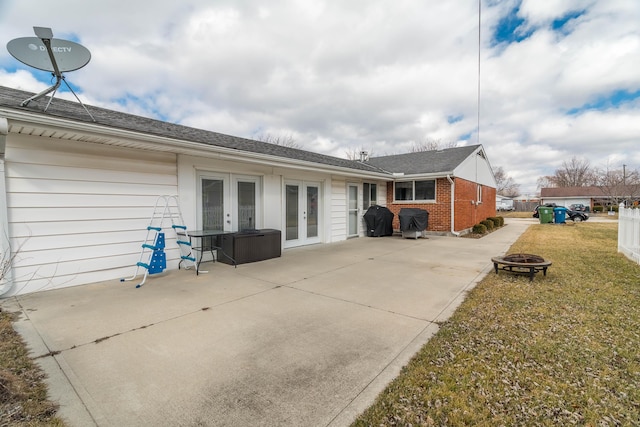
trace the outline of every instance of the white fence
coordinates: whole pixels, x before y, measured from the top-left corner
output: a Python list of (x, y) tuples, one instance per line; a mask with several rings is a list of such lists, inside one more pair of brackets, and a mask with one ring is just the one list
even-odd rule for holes
[(640, 209), (634, 209), (619, 207), (618, 240), (618, 252), (621, 252), (630, 259), (640, 263)]

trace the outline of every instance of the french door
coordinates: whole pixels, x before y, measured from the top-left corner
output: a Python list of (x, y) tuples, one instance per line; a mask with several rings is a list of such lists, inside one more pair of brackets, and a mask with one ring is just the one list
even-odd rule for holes
[(208, 175), (201, 175), (199, 180), (200, 192), (200, 196), (198, 200), (198, 216), (197, 220), (203, 230), (218, 230), (231, 231), (230, 191), (229, 190), (228, 178), (224, 175), (206, 174)]
[(198, 221), (203, 230), (239, 231), (260, 228), (261, 202), (260, 182), (258, 177), (223, 174), (203, 173), (199, 175)]
[(291, 247), (316, 243), (320, 243), (321, 224), (321, 209), (322, 205), (321, 194), (321, 184), (316, 182), (296, 181), (285, 181), (285, 204), (284, 208), (285, 218), (285, 247)]

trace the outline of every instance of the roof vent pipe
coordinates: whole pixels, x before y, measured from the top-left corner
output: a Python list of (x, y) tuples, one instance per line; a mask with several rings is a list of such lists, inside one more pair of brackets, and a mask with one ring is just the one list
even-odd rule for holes
[(360, 161), (363, 162), (367, 162), (369, 159), (368, 152), (366, 151), (361, 151), (360, 154)]

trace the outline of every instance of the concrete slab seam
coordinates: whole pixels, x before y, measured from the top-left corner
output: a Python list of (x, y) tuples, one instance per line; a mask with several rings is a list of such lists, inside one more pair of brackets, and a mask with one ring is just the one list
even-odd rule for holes
[(339, 301), (355, 305), (362, 307), (367, 308), (386, 313), (420, 321), (432, 322), (432, 320), (409, 315), (389, 310), (384, 309), (370, 305), (361, 303), (354, 301), (336, 297), (320, 293), (298, 288), (294, 286), (286, 285), (281, 286), (294, 290), (313, 295), (318, 296), (337, 301)]

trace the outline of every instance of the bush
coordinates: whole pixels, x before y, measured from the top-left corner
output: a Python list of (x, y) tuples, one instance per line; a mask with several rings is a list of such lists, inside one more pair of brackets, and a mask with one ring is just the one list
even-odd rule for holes
[(487, 227), (483, 224), (477, 224), (473, 226), (472, 231), (475, 234), (486, 234), (487, 232)]
[(495, 227), (502, 227), (504, 224), (504, 218), (502, 217), (490, 217), (486, 219), (488, 219), (491, 220), (494, 224)]
[(494, 229), (495, 225), (493, 221), (489, 219), (484, 219), (486, 220), (481, 221), (480, 224), (483, 224), (489, 231)]

